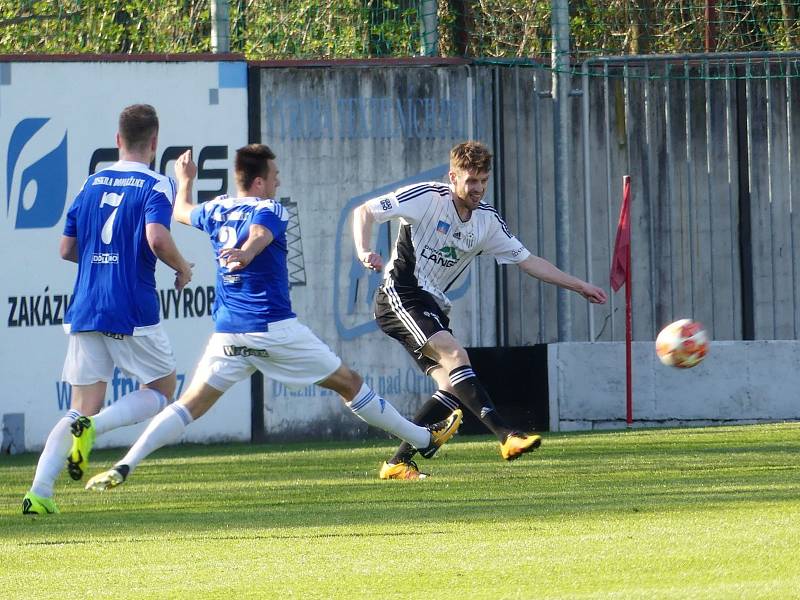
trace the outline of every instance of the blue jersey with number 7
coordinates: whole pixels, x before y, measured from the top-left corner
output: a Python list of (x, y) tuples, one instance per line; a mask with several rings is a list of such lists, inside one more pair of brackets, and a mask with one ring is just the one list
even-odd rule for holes
[(159, 304), (155, 281), (156, 257), (151, 250), (146, 238), (146, 224), (158, 223), (169, 229), (175, 193), (175, 184), (170, 178), (152, 171), (143, 163), (120, 161), (88, 178), (67, 212), (63, 235), (76, 238), (78, 255), (78, 272), (71, 303), (65, 316), (65, 328), (72, 332), (96, 331), (130, 335), (144, 334), (160, 321)]

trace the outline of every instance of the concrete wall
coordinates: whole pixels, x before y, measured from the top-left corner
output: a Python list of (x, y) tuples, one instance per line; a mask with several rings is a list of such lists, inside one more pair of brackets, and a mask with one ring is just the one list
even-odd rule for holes
[[(673, 426), (791, 420), (800, 420), (800, 374), (797, 369), (800, 359), (800, 341), (724, 341), (713, 343), (709, 356), (695, 368), (684, 370), (660, 364), (651, 342), (635, 342), (632, 349), (633, 365), (633, 408), (634, 426)], [(575, 343), (554, 343), (548, 346), (548, 372), (550, 403), (550, 430), (555, 431), (602, 429), (626, 428), (626, 393), (625, 344), (617, 342)]]
[[(608, 288), (608, 276), (621, 197), (622, 175), (633, 178), (633, 339), (649, 343), (666, 323), (689, 316), (703, 322), (713, 339), (742, 339), (747, 309), (753, 320), (755, 338), (796, 338), (800, 304), (795, 300), (800, 258), (791, 208), (799, 171), (789, 162), (788, 143), (800, 133), (800, 109), (791, 78), (757, 79), (739, 83), (729, 78), (728, 66), (702, 66), (666, 63), (610, 68), (573, 81), (572, 109), (570, 222), (574, 225), (570, 248), (570, 272)], [(511, 228), (532, 252), (555, 263), (554, 145), (549, 73), (542, 68), (493, 66), (395, 67), (340, 67), (261, 69), (261, 137), (278, 151), (283, 183), (280, 194), (296, 205), (297, 230), (302, 232), (303, 279), (293, 289), (293, 300), (300, 316), (348, 362), (373, 378), (374, 385), (402, 410), (410, 413), (432, 388), (398, 346), (371, 326), (371, 294), (378, 282), (353, 262), (348, 216), (354, 205), (379, 192), (417, 179), (443, 179), (449, 147), (470, 136), (489, 143), (498, 157), (488, 200), (497, 207)], [(471, 346), (517, 346), (557, 342), (556, 288), (529, 278), (513, 266), (496, 267), (490, 259), (482, 259), (458, 291), (453, 316), (455, 335)], [(335, 400), (312, 390), (300, 397), (267, 384), (267, 424), (270, 436), (295, 435), (311, 429), (326, 436), (358, 434)], [(624, 340), (624, 290), (603, 306), (592, 305), (572, 294), (573, 341), (613, 341)], [(740, 178), (744, 174), (753, 239), (742, 238)], [(397, 231), (386, 228), (378, 234), (384, 249)], [(743, 283), (743, 272), (754, 281), (751, 294)], [(772, 113), (765, 107), (780, 104)]]
[[(556, 262), (552, 108), (549, 73), (545, 69), (515, 66), (337, 66), (258, 69), (257, 106), (248, 106), (244, 63), (87, 63), (5, 63), (0, 66), (0, 187), (6, 209), (0, 217), (3, 255), (15, 256), (20, 248), (33, 250), (26, 260), (7, 260), (0, 288), (5, 303), (0, 364), (7, 387), (2, 402), (2, 415), (37, 414), (25, 422), (25, 437), (31, 449), (40, 445), (53, 421), (69, 404), (69, 390), (59, 380), (64, 340), (55, 318), (35, 313), (69, 293), (74, 273), (56, 257), (64, 207), (90, 170), (94, 151), (112, 147), (115, 115), (123, 105), (139, 100), (154, 103), (162, 116), (159, 170), (171, 170), (167, 147), (193, 146), (200, 161), (207, 146), (224, 150), (207, 153), (199, 189), (204, 198), (233, 187), (229, 161), (235, 148), (246, 142), (248, 107), (262, 141), (277, 151), (282, 183), (278, 193), (292, 216), (289, 234), (293, 303), (302, 320), (403, 412), (410, 413), (433, 391), (433, 383), (420, 373), (398, 344), (378, 332), (372, 320), (372, 295), (380, 280), (354, 261), (350, 228), (351, 209), (367, 198), (414, 181), (445, 180), (449, 148), (467, 138), (481, 139), (492, 147), (498, 159), (487, 200), (500, 210), (510, 227), (532, 252)], [(800, 136), (800, 95), (789, 64), (737, 84), (727, 68), (665, 63), (631, 67), (607, 66), (589, 77), (573, 79), (572, 114), (571, 272), (606, 287), (624, 174), (633, 175), (634, 337), (649, 347), (661, 326), (687, 315), (703, 321), (714, 339), (741, 339), (749, 310), (755, 338), (795, 339), (800, 325), (800, 305), (796, 292), (800, 270), (800, 229), (792, 210), (800, 185), (800, 170), (791, 162), (789, 148)], [(557, 341), (556, 289), (525, 276), (514, 266), (497, 267), (490, 258), (479, 258), (455, 286), (452, 327), (467, 347), (520, 346)], [(265, 418), (269, 437), (349, 437), (361, 435), (366, 427), (341, 408), (339, 400), (317, 388), (291, 390), (267, 381)], [(165, 319), (185, 382), (212, 327), (209, 319), (181, 299), (180, 307), (167, 306)], [(572, 295), (573, 340), (609, 342), (624, 339), (622, 291), (605, 306), (593, 306)], [(199, 439), (246, 438), (249, 433), (249, 384), (243, 381), (224, 401), (230, 423), (211, 417), (193, 428)], [(192, 301), (199, 301), (214, 279), (201, 235), (178, 228), (179, 244), (198, 259)], [(387, 254), (397, 229), (385, 225), (376, 232), (375, 246)], [(110, 388), (109, 403), (133, 383), (121, 380)], [(92, 82), (111, 82), (107, 94), (88, 94)], [(742, 205), (750, 215), (751, 238), (743, 237)], [(171, 275), (161, 269), (158, 284), (168, 297)], [(717, 363), (711, 359), (679, 381), (688, 381)], [(708, 374), (708, 381), (726, 378), (725, 364)], [(57, 175), (41, 182), (31, 175), (44, 168)], [(128, 443), (132, 432), (104, 443)], [(16, 356), (36, 354), (37, 360), (17, 361)], [(582, 420), (574, 407), (569, 420)]]
[[(261, 141), (275, 150), (282, 183), (277, 195), (293, 209), (292, 230), (300, 236), (289, 259), (296, 265), (291, 293), (293, 305), (300, 319), (403, 413), (410, 414), (435, 390), (432, 380), (422, 374), (399, 344), (378, 331), (373, 319), (372, 299), (381, 276), (365, 271), (354, 257), (351, 225), (351, 210), (369, 198), (416, 181), (445, 181), (451, 146), (471, 137), (492, 143), (491, 86), (486, 72), (466, 67), (412, 67), (390, 68), (334, 67), (321, 68), (278, 68), (261, 70)], [(298, 392), (267, 381), (265, 392), (265, 423), (269, 439), (293, 437), (350, 437), (361, 435), (367, 427), (341, 407), (338, 397), (314, 386)], [(495, 345), (494, 262), (483, 258), (458, 281), (449, 294), (455, 305), (450, 317), (454, 332), (468, 346)], [(396, 223), (375, 228), (375, 247), (387, 258), (398, 229)]]

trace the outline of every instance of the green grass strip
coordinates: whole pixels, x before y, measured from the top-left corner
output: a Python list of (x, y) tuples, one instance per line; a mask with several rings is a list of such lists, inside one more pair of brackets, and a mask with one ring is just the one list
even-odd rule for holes
[[(103, 493), (88, 493), (64, 476), (55, 489), (62, 515), (34, 518), (19, 515), (22, 496), (30, 484), (37, 456), (0, 457), (0, 598), (450, 598), (797, 598), (800, 582), (800, 423), (751, 426), (546, 435), (542, 449), (508, 465), (500, 459), (497, 442), (484, 437), (461, 438), (447, 445), (436, 459), (419, 463), (433, 477), (420, 482), (378, 481), (376, 470), (394, 446), (388, 441), (318, 444), (185, 446), (158, 451), (122, 487)], [(95, 451), (90, 474), (108, 467), (122, 452)]]

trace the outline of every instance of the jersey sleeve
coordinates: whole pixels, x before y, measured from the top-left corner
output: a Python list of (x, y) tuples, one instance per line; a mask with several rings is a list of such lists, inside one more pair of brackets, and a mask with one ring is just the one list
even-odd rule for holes
[(145, 203), (145, 223), (159, 223), (169, 229), (171, 221), (175, 194), (175, 184), (171, 177), (165, 177), (157, 182), (153, 187)]
[(530, 256), (531, 254), (523, 244), (511, 233), (503, 220), (496, 214), (493, 215), (491, 232), (484, 245), (483, 253), (493, 255), (498, 264), (515, 264), (521, 262)]
[(270, 202), (271, 206), (259, 206), (254, 213), (251, 223), (260, 225), (269, 229), (275, 239), (285, 233), (288, 225), (288, 214), (281, 204), (276, 202)]
[(429, 209), (432, 203), (445, 193), (449, 194), (446, 187), (438, 183), (423, 183), (405, 187), (390, 193), (370, 199), (366, 203), (366, 208), (377, 223), (382, 223), (395, 218), (400, 218), (411, 224), (417, 224)]
[(205, 202), (205, 203), (195, 206), (190, 213), (190, 222), (192, 226), (203, 231), (207, 231), (206, 226), (209, 221), (209, 216), (212, 211), (214, 206), (212, 202)]

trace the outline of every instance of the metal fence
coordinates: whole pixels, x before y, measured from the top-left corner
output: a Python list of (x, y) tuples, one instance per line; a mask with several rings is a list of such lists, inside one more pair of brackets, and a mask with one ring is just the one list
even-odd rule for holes
[[(800, 275), (800, 224), (793, 210), (800, 188), (800, 167), (796, 167), (800, 124), (800, 53), (756, 53), (594, 59), (584, 62), (574, 77), (570, 103), (569, 170), (570, 270), (606, 287), (621, 197), (621, 176), (631, 174), (633, 183), (632, 211), (634, 339), (651, 340), (664, 324), (687, 315), (703, 321), (715, 339), (797, 339), (800, 320), (797, 286)], [(506, 163), (502, 169), (504, 211), (533, 251), (554, 261), (556, 253), (552, 244), (558, 208), (554, 199), (554, 148), (561, 142), (553, 133), (549, 74), (536, 69), (495, 67), (501, 80), (502, 130), (500, 151)], [(503, 293), (507, 322), (501, 343), (513, 344), (558, 340), (554, 293), (506, 271)], [(620, 292), (604, 307), (588, 307), (579, 299), (571, 298), (572, 318), (568, 337), (575, 340), (619, 340), (624, 338), (624, 302)]]

